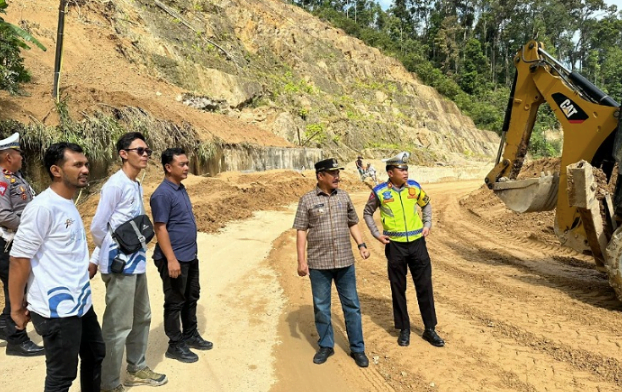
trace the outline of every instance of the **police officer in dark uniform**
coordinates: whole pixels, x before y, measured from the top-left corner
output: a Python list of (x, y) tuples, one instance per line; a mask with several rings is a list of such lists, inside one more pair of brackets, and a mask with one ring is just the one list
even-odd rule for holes
[(34, 191), (21, 175), (20, 171), (22, 167), (22, 157), (19, 142), (19, 134), (15, 133), (9, 137), (0, 141), (0, 270), (0, 279), (3, 283), (5, 303), (0, 319), (0, 338), (7, 341), (6, 355), (19, 356), (35, 356), (44, 354), (44, 349), (31, 341), (25, 330), (19, 330), (15, 328), (15, 324), (10, 315), (10, 306), (8, 285), (9, 281), (9, 255), (14, 235), (19, 225), (21, 215), (25, 207), (34, 198)]
[[(408, 346), (410, 342), (410, 324), (405, 293), (407, 269), (410, 270), (415, 286), (419, 306), (424, 325), (423, 339), (435, 346), (442, 347), (445, 343), (435, 331), (437, 321), (434, 303), (430, 258), (427, 250), (425, 238), (430, 233), (432, 212), (428, 196), (417, 182), (408, 178), (408, 164), (409, 153), (403, 152), (394, 157), (384, 160), (389, 180), (374, 187), (364, 210), (364, 219), (372, 234), (376, 239), (385, 245), (385, 252), (388, 262), (388, 272), (392, 295), (395, 328), (400, 329), (398, 341), (399, 346)], [(372, 217), (376, 209), (380, 209), (383, 228), (381, 235)], [(423, 220), (418, 213), (418, 207), (422, 210)]]

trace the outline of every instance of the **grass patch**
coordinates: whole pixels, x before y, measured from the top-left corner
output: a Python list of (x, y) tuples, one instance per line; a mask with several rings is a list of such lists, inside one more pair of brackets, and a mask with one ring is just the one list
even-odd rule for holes
[(141, 132), (146, 137), (148, 145), (158, 154), (168, 147), (179, 147), (184, 148), (189, 156), (204, 162), (213, 157), (218, 147), (222, 145), (222, 141), (218, 139), (207, 141), (201, 141), (197, 133), (189, 123), (176, 124), (170, 121), (161, 120), (154, 117), (146, 111), (137, 107), (109, 108), (105, 111), (88, 114), (83, 113), (84, 119), (77, 121), (71, 118), (65, 101), (57, 105), (60, 121), (59, 126), (47, 126), (40, 123), (23, 124), (13, 120), (7, 120), (0, 122), (0, 137), (6, 137), (14, 132), (20, 132), (21, 144), (24, 149), (36, 154), (42, 159), (45, 151), (51, 144), (63, 141), (75, 143), (82, 147), (89, 159), (96, 161), (113, 161), (117, 156), (115, 145), (119, 137), (126, 132)]

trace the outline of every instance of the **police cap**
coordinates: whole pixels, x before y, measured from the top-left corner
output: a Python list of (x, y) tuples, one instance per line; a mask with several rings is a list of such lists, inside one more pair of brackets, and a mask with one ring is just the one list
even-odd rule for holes
[(322, 172), (323, 171), (338, 170), (342, 170), (345, 168), (340, 166), (335, 158), (328, 158), (330, 159), (323, 160), (316, 163), (315, 166), (316, 173)]
[(0, 151), (8, 149), (13, 149), (20, 150), (19, 137), (19, 133), (15, 132), (15, 133), (8, 137), (4, 139), (0, 140)]

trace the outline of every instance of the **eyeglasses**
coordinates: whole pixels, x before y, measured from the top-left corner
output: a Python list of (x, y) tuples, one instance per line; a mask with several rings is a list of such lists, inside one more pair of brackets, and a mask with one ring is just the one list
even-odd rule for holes
[(136, 148), (124, 149), (126, 151), (136, 151), (138, 155), (142, 156), (142, 155), (146, 153), (149, 157), (152, 155), (153, 151), (152, 149), (141, 147)]

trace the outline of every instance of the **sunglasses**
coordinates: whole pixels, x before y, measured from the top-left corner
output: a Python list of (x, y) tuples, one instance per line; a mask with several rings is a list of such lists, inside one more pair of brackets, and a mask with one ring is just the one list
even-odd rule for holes
[(140, 147), (136, 148), (124, 149), (126, 151), (135, 151), (141, 156), (146, 153), (149, 157), (151, 156), (153, 152), (154, 151), (149, 148)]

